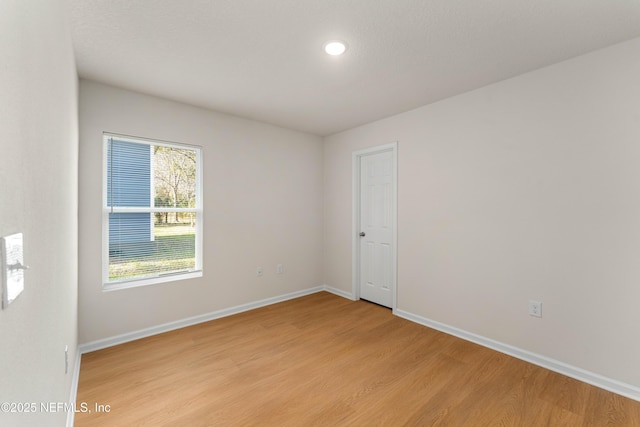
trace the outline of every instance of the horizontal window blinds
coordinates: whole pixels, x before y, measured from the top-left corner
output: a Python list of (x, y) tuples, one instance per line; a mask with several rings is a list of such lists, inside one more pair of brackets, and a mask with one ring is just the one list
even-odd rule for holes
[(106, 166), (105, 219), (107, 223), (105, 239), (108, 243), (108, 254), (106, 283), (121, 282), (191, 272), (199, 268), (198, 232), (201, 218), (199, 194), (198, 170), (199, 150), (195, 148), (186, 148), (165, 144), (108, 137), (106, 141)]

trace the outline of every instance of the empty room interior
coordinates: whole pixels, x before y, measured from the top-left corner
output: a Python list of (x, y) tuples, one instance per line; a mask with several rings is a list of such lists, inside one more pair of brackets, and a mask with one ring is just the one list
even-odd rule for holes
[(640, 2), (627, 0), (491, 1), (409, 0), (299, 1), (165, 0), (0, 0), (0, 236), (2, 303), (0, 314), (0, 426), (260, 425), (594, 425), (640, 426)]

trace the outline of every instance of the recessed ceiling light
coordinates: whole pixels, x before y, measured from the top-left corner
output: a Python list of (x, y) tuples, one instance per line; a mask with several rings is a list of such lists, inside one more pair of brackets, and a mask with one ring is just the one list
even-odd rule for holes
[(328, 54), (333, 56), (337, 56), (342, 54), (346, 51), (347, 47), (346, 43), (342, 41), (337, 40), (333, 40), (325, 43), (323, 47), (324, 51)]

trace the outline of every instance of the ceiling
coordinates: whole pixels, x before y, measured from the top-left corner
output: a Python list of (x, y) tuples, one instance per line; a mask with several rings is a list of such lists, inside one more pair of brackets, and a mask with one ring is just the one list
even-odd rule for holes
[[(631, 38), (640, 37), (640, 0), (68, 0), (71, 29), (79, 75), (85, 78), (157, 96), (323, 136), (428, 104)], [(334, 38), (347, 41), (349, 48), (342, 57), (331, 57), (322, 52), (323, 43)]]

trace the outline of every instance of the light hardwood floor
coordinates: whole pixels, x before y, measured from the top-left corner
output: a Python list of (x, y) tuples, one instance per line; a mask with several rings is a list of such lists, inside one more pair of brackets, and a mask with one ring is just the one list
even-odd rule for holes
[[(640, 426), (640, 403), (614, 394), (491, 350), (393, 316), (389, 310), (363, 301), (354, 302), (323, 292), (83, 355), (78, 392), (78, 406), (83, 401), (92, 412), (76, 413), (76, 426), (503, 426)], [(109, 412), (95, 412), (96, 404), (108, 406)]]

